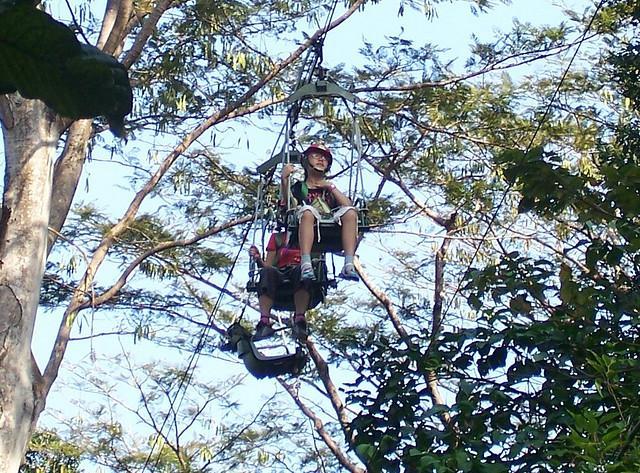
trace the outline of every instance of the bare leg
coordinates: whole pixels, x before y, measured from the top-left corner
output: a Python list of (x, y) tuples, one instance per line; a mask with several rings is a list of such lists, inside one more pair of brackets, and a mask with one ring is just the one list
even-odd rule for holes
[(294, 293), (295, 314), (305, 314), (308, 308), (310, 301), (310, 293), (306, 289), (302, 288)]
[(313, 245), (314, 239), (314, 230), (315, 218), (310, 211), (305, 211), (300, 219), (299, 226), (299, 245), (301, 254), (306, 255), (310, 254)]
[(341, 222), (342, 226), (341, 233), (343, 248), (345, 255), (353, 256), (355, 253), (357, 234), (357, 214), (355, 210), (349, 209), (341, 218)]
[(273, 306), (273, 300), (268, 294), (263, 294), (258, 298), (260, 314), (261, 319), (264, 318), (270, 318), (272, 306)]

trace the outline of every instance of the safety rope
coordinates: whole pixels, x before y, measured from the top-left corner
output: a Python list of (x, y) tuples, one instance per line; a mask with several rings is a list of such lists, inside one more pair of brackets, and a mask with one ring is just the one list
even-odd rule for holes
[[(185, 376), (182, 376), (171, 405), (174, 406), (178, 396), (182, 393), (180, 400), (174, 411), (178, 412), (191, 379), (192, 373), (196, 366), (213, 319), (219, 308), (226, 289), (251, 230), (255, 225), (259, 216), (263, 216), (258, 212), (264, 212), (263, 203), (266, 189), (273, 178), (275, 167), (270, 173), (267, 179), (260, 178), (260, 182), (254, 215), (254, 219), (249, 223), (244, 233), (243, 239), (215, 304), (208, 317), (208, 322), (201, 332), (198, 342), (185, 371)], [(304, 68), (300, 71), (296, 88), (300, 87), (301, 83), (309, 83), (314, 73), (322, 66), (322, 46), (339, 0), (334, 1), (322, 32), (318, 39), (307, 55), (303, 64)], [(283, 128), (285, 135), (285, 145), (290, 145), (291, 141), (295, 142), (295, 138), (292, 134), (299, 115), (300, 105), (296, 103), (291, 106), (287, 114), (287, 119)], [(169, 418), (169, 411), (165, 416), (141, 471), (144, 472), (149, 464), (159, 438)], [(248, 303), (246, 301), (238, 320), (242, 319)], [(154, 470), (160, 460), (159, 455), (154, 464)], [(276, 142), (276, 147), (282, 135), (282, 130)], [(287, 154), (291, 146), (285, 146)], [(254, 230), (253, 240), (254, 244), (256, 235)], [(312, 64), (310, 68), (307, 60)], [(265, 228), (263, 223), (263, 236)], [(271, 157), (276, 156), (273, 152)], [(290, 155), (286, 154), (287, 160)]]
[(348, 183), (349, 189), (349, 197), (355, 204), (358, 194), (358, 188), (360, 190), (362, 202), (365, 198), (364, 189), (364, 182), (362, 172), (362, 161), (363, 151), (361, 130), (359, 125), (358, 118), (355, 108), (357, 104), (353, 105), (354, 109), (352, 110), (347, 100), (343, 98), (343, 102), (348, 111), (351, 116), (352, 122), (350, 142), (351, 144), (351, 153), (349, 171), (349, 179)]
[[(214, 306), (208, 316), (207, 323), (200, 333), (199, 339), (186, 367), (184, 375), (180, 377), (180, 381), (173, 400), (170, 405), (176, 407), (168, 411), (164, 418), (149, 452), (141, 471), (143, 473), (149, 465), (152, 455), (164, 428), (168, 421), (171, 411), (178, 412), (182, 403), (196, 366), (198, 361), (213, 320), (220, 306), (230, 280), (244, 246), (248, 238), (251, 227), (251, 221), (247, 226), (244, 233), (242, 242), (236, 254), (223, 286), (219, 292), (219, 295)], [(156, 469), (160, 460), (160, 454), (154, 464), (152, 469)], [(181, 395), (180, 400), (176, 406), (176, 399)]]
[[(322, 32), (315, 41), (311, 48), (309, 48), (299, 72), (297, 81), (294, 88), (294, 91), (311, 82), (314, 75), (318, 74), (320, 79), (324, 79), (324, 71), (322, 67), (323, 59), (323, 48), (329, 27), (333, 19), (338, 4), (338, 0), (334, 0), (329, 13), (326, 18), (325, 23), (321, 30)], [(296, 102), (291, 106), (287, 115), (287, 119), (289, 123), (289, 140), (291, 145), (295, 146), (295, 141), (294, 130), (297, 123), (301, 106), (300, 103)]]

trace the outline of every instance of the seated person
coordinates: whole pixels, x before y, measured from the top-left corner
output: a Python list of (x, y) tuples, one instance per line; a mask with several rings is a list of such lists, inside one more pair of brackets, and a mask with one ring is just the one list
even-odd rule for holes
[(310, 290), (306, 282), (301, 279), (300, 266), (300, 250), (296, 248), (290, 248), (286, 246), (287, 234), (282, 232), (272, 234), (267, 246), (266, 258), (263, 260), (257, 247), (252, 245), (249, 250), (250, 255), (261, 269), (258, 287), (260, 318), (255, 331), (254, 339), (267, 338), (274, 333), (271, 320), (271, 311), (277, 292), (285, 278), (290, 280), (294, 287), (294, 296), (295, 311), (293, 333), (295, 337), (304, 342), (307, 337), (307, 326), (305, 316), (310, 300)]
[[(344, 265), (339, 276), (345, 279), (357, 281), (359, 277), (353, 263), (357, 239), (358, 224), (357, 219), (357, 211), (352, 205), (350, 199), (346, 196), (331, 182), (326, 179), (326, 175), (330, 169), (332, 162), (332, 155), (328, 148), (323, 143), (313, 143), (304, 152), (301, 161), (305, 175), (304, 181), (294, 184), (291, 191), (300, 206), (298, 212), (299, 230), (299, 243), (301, 256), (301, 280), (311, 280), (315, 279), (310, 256), (314, 240), (314, 225), (318, 225), (318, 241), (320, 240), (319, 227), (319, 220), (324, 216), (334, 219), (341, 227), (342, 246), (344, 253)], [(291, 163), (284, 166), (281, 178), (282, 199), (286, 202), (289, 197), (289, 180), (294, 167)]]

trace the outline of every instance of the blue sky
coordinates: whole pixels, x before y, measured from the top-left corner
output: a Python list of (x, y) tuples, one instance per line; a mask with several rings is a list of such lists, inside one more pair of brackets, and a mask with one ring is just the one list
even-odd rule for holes
[[(469, 2), (444, 2), (438, 5), (439, 16), (429, 20), (423, 15), (407, 8), (403, 17), (397, 17), (398, 0), (384, 0), (376, 5), (368, 5), (363, 13), (350, 20), (328, 35), (324, 49), (325, 64), (331, 66), (344, 63), (347, 68), (357, 60), (357, 52), (364, 40), (380, 45), (386, 36), (401, 36), (413, 40), (416, 44), (431, 43), (442, 49), (449, 49), (449, 59), (459, 58), (458, 62), (461, 67), (468, 53), (468, 48), (473, 34), (488, 41), (496, 30), (509, 31), (513, 18), (536, 24), (556, 24), (562, 16), (562, 7), (560, 2), (548, 0), (515, 0), (509, 5), (499, 4), (487, 14), (477, 16), (471, 15)], [(274, 144), (276, 135), (247, 127), (224, 139), (224, 145), (232, 149), (239, 136), (243, 136), (241, 142), (252, 139), (251, 150), (240, 150), (228, 156), (229, 161), (236, 163), (237, 167), (263, 161)], [(89, 191), (84, 186), (84, 177), (78, 192), (78, 199), (95, 202), (102, 207), (110, 204), (104, 200), (114, 200), (118, 192), (112, 180), (103, 178), (101, 165), (94, 161), (88, 165), (85, 175), (89, 183)], [(53, 318), (52, 314), (40, 313), (33, 351), (41, 365), (46, 362), (53, 342), (54, 329), (42, 321)], [(89, 352), (89, 343), (84, 343), (84, 349), (76, 344), (71, 349), (63, 370)], [(561, 4), (581, 11), (593, 2), (584, 0), (570, 0)], [(114, 213), (128, 204), (127, 194), (122, 192), (123, 200), (111, 203)], [(54, 2), (54, 16), (60, 16), (65, 8), (64, 2)], [(259, 386), (268, 391), (272, 384), (264, 380)], [(149, 350), (150, 345), (143, 341), (140, 345), (142, 351)], [(132, 142), (129, 147), (141, 147), (144, 143)], [(240, 278), (246, 273), (243, 265)], [(53, 395), (50, 405), (56, 406)], [(107, 351), (104, 347), (100, 347), (101, 354)], [(224, 135), (224, 131), (218, 130), (219, 136)], [(106, 343), (99, 339), (94, 344)], [(56, 385), (55, 392), (62, 388)], [(59, 400), (64, 397), (58, 392)]]
[[(556, 24), (562, 16), (564, 6), (581, 11), (593, 3), (588, 0), (568, 0), (562, 3), (550, 0), (515, 0), (508, 5), (499, 4), (487, 14), (472, 15), (469, 2), (460, 1), (451, 3), (445, 2), (437, 5), (438, 15), (434, 18), (428, 18), (423, 14), (407, 8), (403, 16), (398, 17), (398, 0), (384, 0), (374, 5), (367, 5), (365, 11), (346, 22), (327, 36), (324, 49), (325, 64), (330, 66), (342, 63), (347, 67), (357, 59), (357, 52), (364, 40), (377, 44), (383, 44), (385, 36), (402, 36), (419, 44), (428, 42), (450, 51), (450, 59), (458, 58), (461, 66), (468, 53), (468, 47), (474, 34), (485, 40), (491, 39), (495, 30), (508, 31), (514, 18), (535, 24)], [(85, 175), (89, 187), (79, 187), (77, 199), (94, 201), (101, 207), (106, 206), (118, 214), (128, 203), (127, 193), (123, 193), (123, 200), (113, 199), (115, 181), (96, 178), (104, 172), (96, 161), (88, 164)], [(277, 136), (262, 130), (244, 128), (223, 139), (231, 149), (241, 135), (241, 142), (252, 141), (251, 150), (240, 150), (241, 158), (228, 156), (238, 167), (260, 163), (268, 156)], [(47, 326), (38, 328), (34, 351), (39, 362), (44, 363), (48, 357), (53, 334)], [(67, 6), (55, 1), (52, 8), (54, 16), (65, 16)], [(91, 5), (101, 11), (102, 0)], [(128, 146), (141, 147), (142, 142), (134, 142)], [(100, 196), (111, 196), (106, 203)], [(156, 141), (150, 138), (150, 146)]]
[(473, 15), (471, 11), (471, 3), (467, 1), (444, 2), (437, 5), (437, 17), (429, 18), (421, 13), (406, 7), (403, 16), (398, 17), (398, 1), (383, 1), (375, 5), (368, 5), (363, 14), (345, 23), (329, 34), (325, 43), (324, 54), (327, 64), (348, 63), (356, 58), (357, 51), (363, 39), (378, 45), (383, 42), (385, 36), (401, 36), (419, 43), (428, 42), (450, 51), (451, 58), (465, 57), (473, 34), (485, 40), (491, 38), (495, 30), (508, 31), (514, 18), (537, 25), (556, 24), (563, 16), (562, 9), (569, 8), (580, 12), (594, 3), (590, 0), (513, 0), (510, 4), (498, 3), (487, 14)]

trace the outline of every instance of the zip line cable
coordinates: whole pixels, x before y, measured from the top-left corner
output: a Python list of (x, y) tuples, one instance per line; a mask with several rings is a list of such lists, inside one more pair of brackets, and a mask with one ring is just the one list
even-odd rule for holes
[[(171, 406), (175, 405), (175, 402), (182, 391), (181, 397), (174, 412), (179, 410), (192, 376), (191, 370), (194, 370), (204, 345), (205, 338), (211, 326), (210, 322), (214, 317), (220, 306), (226, 288), (230, 280), (244, 246), (248, 238), (251, 229), (257, 220), (261, 204), (257, 201), (254, 218), (245, 231), (242, 242), (232, 264), (214, 307), (208, 317), (208, 323), (201, 331), (198, 342), (190, 358), (184, 374), (181, 378), (173, 400)], [(301, 79), (304, 74), (304, 83), (309, 83), (317, 69), (322, 63), (322, 47), (331, 21), (336, 9), (338, 0), (334, 0), (331, 10), (321, 34), (305, 60), (296, 85), (296, 91), (301, 85)], [(163, 430), (169, 419), (171, 413), (167, 412), (162, 423), (141, 471), (144, 472), (149, 464)], [(296, 122), (300, 107), (299, 104), (293, 104), (287, 114), (287, 120), (291, 133)], [(265, 182), (260, 176), (259, 195), (263, 192), (263, 181), (266, 188), (273, 179), (274, 171), (271, 171)], [(246, 303), (239, 318), (243, 317), (247, 304)], [(286, 123), (280, 133), (280, 137), (287, 128)], [(154, 464), (155, 469), (160, 459), (159, 455)], [(310, 61), (313, 67), (309, 67), (306, 61)]]
[[(555, 89), (547, 106), (543, 115), (538, 122), (537, 126), (524, 152), (526, 154), (531, 150), (536, 137), (549, 114), (552, 106), (569, 71), (596, 18), (597, 14), (604, 4), (605, 0), (601, 0), (597, 6), (589, 22), (577, 44), (576, 48)], [(471, 259), (468, 264), (464, 272), (466, 274), (471, 267), (479, 253), (481, 247), (486, 240), (489, 233), (496, 219), (501, 208), (504, 204), (507, 196), (513, 185), (509, 183), (503, 193), (497, 207), (492, 214), (486, 229), (476, 247)], [(456, 296), (459, 294), (462, 284), (462, 278), (458, 284), (452, 296), (451, 296), (439, 323), (439, 326), (434, 328), (434, 333), (438, 331), (450, 309)]]
[[(324, 42), (327, 36), (328, 30), (337, 8), (338, 0), (334, 0), (329, 13), (321, 30), (322, 32), (309, 50), (302, 67), (294, 90), (299, 89), (302, 85), (309, 84), (313, 76), (317, 70), (320, 79), (324, 79), (324, 72), (322, 67), (323, 59), (323, 50)], [(298, 120), (298, 116), (300, 111), (300, 104), (296, 102), (291, 107), (287, 116), (290, 121), (290, 134), (289, 138), (294, 142), (293, 129)], [(306, 77), (302, 77), (306, 71)]]

